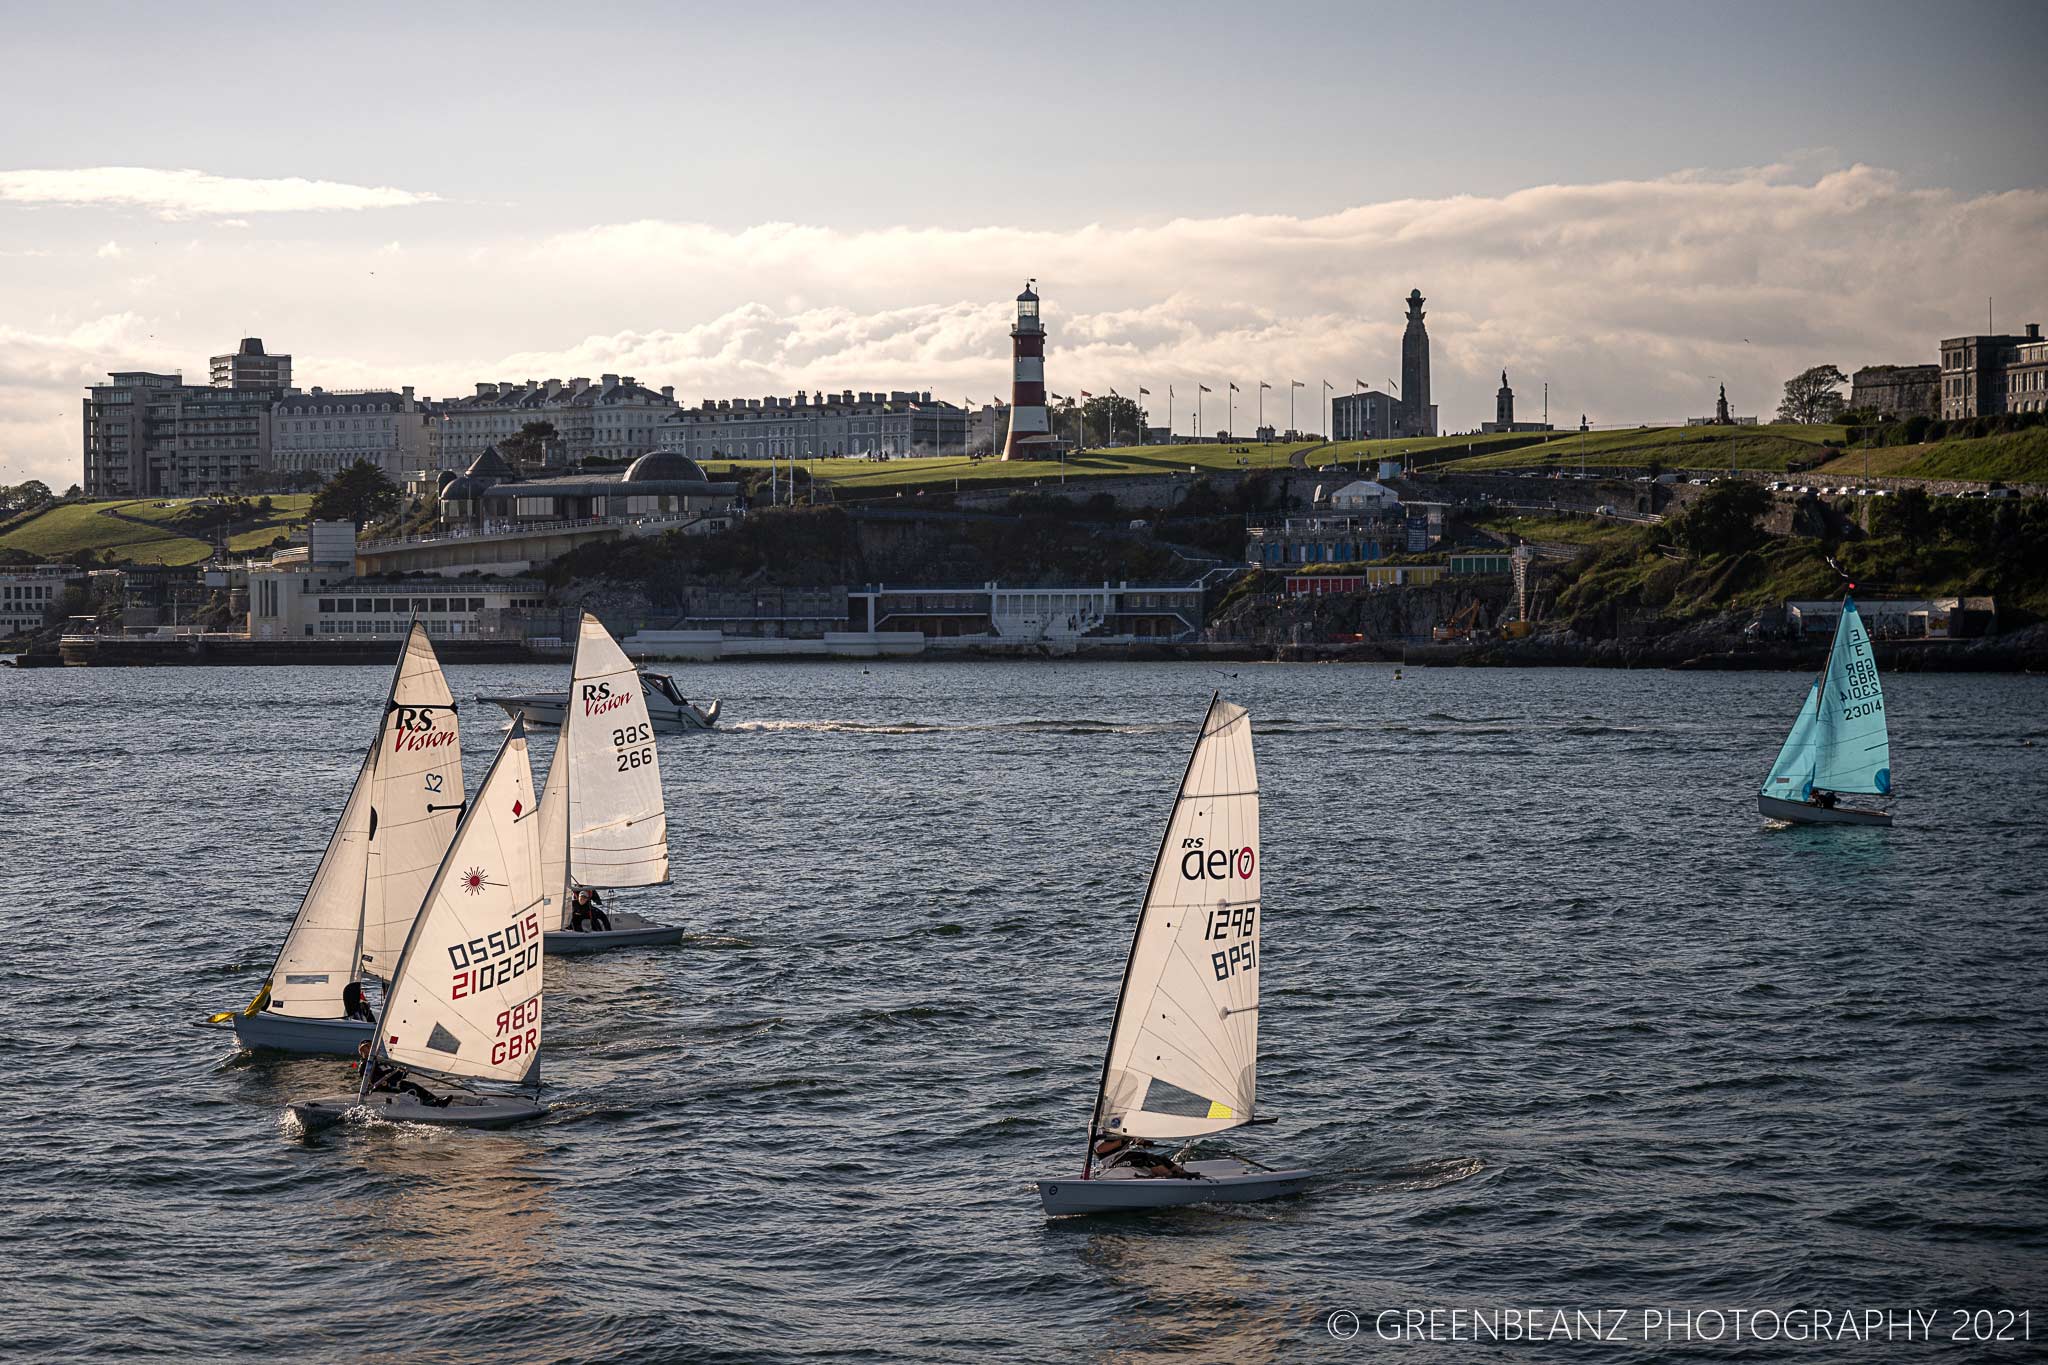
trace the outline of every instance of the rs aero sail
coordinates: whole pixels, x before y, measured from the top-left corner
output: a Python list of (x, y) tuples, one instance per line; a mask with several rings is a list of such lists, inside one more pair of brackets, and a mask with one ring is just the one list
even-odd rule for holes
[(1299, 1193), (1311, 1176), (1306, 1170), (1276, 1170), (1236, 1157), (1181, 1161), (1153, 1142), (1183, 1143), (1261, 1121), (1255, 1117), (1261, 958), (1265, 927), (1257, 782), (1248, 712), (1217, 696), (1210, 704), (1174, 803), (1130, 948), (1091, 1119), (1081, 1178), (1037, 1181), (1043, 1206), (1049, 1214), (1075, 1214), (1209, 1202), (1245, 1202)]
[(396, 666), (375, 734), (339, 819), (268, 977), (247, 1008), (214, 1016), (207, 1022), (231, 1024), (243, 1045), (296, 1052), (352, 1054), (371, 1034), (371, 1024), (349, 1012), (369, 1013), (362, 991), (371, 978), (388, 983), (429, 884), (457, 827), (465, 798), (457, 710), (423, 624), (413, 622)]
[(669, 879), (668, 830), (657, 743), (641, 674), (595, 616), (585, 612), (579, 626), (569, 697), (542, 799), (542, 860), (549, 902), (545, 919), (545, 951), (556, 954), (585, 953), (613, 948), (678, 942), (686, 931), (602, 904), (610, 928), (600, 928), (574, 915), (575, 892), (588, 889), (602, 900), (609, 891), (666, 884)]
[(289, 1108), (303, 1130), (310, 1132), (338, 1123), (358, 1106), (388, 1120), (457, 1127), (499, 1128), (546, 1113), (539, 1097), (543, 1022), (542, 886), (538, 817), (523, 725), (515, 722), (441, 860), (398, 961), (357, 1092), (295, 1102)]
[(1852, 824), (1890, 826), (1893, 817), (1886, 811), (1841, 803), (1840, 796), (1892, 796), (1893, 788), (1889, 739), (1882, 688), (1868, 631), (1852, 597), (1846, 597), (1825, 668), (1812, 683), (1777, 758), (1759, 793), (1759, 809), (1765, 817), (1797, 824)]

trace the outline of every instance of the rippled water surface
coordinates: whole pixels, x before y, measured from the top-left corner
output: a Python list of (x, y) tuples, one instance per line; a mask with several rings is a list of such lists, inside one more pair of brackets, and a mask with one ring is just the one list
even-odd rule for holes
[[(2048, 1337), (2047, 966), (2048, 679), (1929, 676), (1889, 678), (1900, 818), (1893, 830), (1767, 828), (1752, 799), (1806, 683), (1793, 675), (1408, 670), (1386, 667), (898, 664), (698, 667), (680, 675), (691, 693), (725, 698), (728, 730), (661, 740), (675, 851), (675, 885), (620, 902), (692, 927), (682, 947), (549, 962), (548, 1119), (498, 1135), (369, 1126), (300, 1140), (280, 1120), (286, 1098), (337, 1087), (341, 1061), (248, 1056), (191, 1020), (245, 1002), (266, 970), (356, 769), (387, 675), (375, 668), (1, 672), (0, 892), (20, 946), (0, 963), (8, 1101), (0, 1110), (0, 1355), (407, 1360), (1338, 1358), (1366, 1353), (1379, 1309), (1444, 1306), (2010, 1306)], [(1280, 1120), (1231, 1145), (1328, 1174), (1298, 1201), (1049, 1222), (1029, 1178), (1074, 1172), (1133, 916), (1197, 717), (1215, 686), (1253, 709), (1264, 802), (1263, 1109)], [(555, 683), (552, 669), (452, 668), (472, 783), (499, 741), (502, 716), (468, 697)], [(1345, 1307), (1369, 1325), (1346, 1346), (1324, 1324)], [(1629, 1351), (1558, 1343), (1531, 1357)]]

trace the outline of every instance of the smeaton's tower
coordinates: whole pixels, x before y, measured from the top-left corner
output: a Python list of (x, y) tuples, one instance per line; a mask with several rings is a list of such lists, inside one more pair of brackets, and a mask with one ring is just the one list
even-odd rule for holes
[(1437, 436), (1437, 414), (1431, 399), (1429, 341), (1424, 322), (1424, 298), (1416, 288), (1407, 298), (1407, 320), (1402, 342), (1401, 431), (1396, 434), (1412, 437)]
[(1011, 333), (1013, 341), (1013, 390), (1008, 433), (1003, 455), (1004, 460), (1045, 458), (1053, 453), (1043, 365), (1045, 335), (1039, 316), (1039, 299), (1032, 280), (1017, 298), (1017, 319)]

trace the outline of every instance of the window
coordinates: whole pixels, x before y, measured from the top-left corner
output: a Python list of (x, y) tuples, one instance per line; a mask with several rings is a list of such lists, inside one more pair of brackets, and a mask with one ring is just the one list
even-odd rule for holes
[(443, 598), (435, 598), (430, 601), (429, 610), (435, 613), (444, 613), (448, 610), (447, 599)]

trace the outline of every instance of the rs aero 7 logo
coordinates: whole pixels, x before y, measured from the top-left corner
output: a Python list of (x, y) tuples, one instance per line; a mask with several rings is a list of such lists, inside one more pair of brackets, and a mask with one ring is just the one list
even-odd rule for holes
[(634, 694), (630, 689), (614, 693), (609, 682), (582, 685), (581, 692), (584, 714), (588, 716), (600, 715), (624, 705), (631, 700)]
[(1181, 861), (1181, 875), (1188, 880), (1227, 880), (1234, 876), (1239, 879), (1249, 879), (1257, 867), (1256, 849), (1248, 845), (1233, 849), (1204, 849), (1200, 838), (1191, 838), (1183, 841), (1184, 850)]

